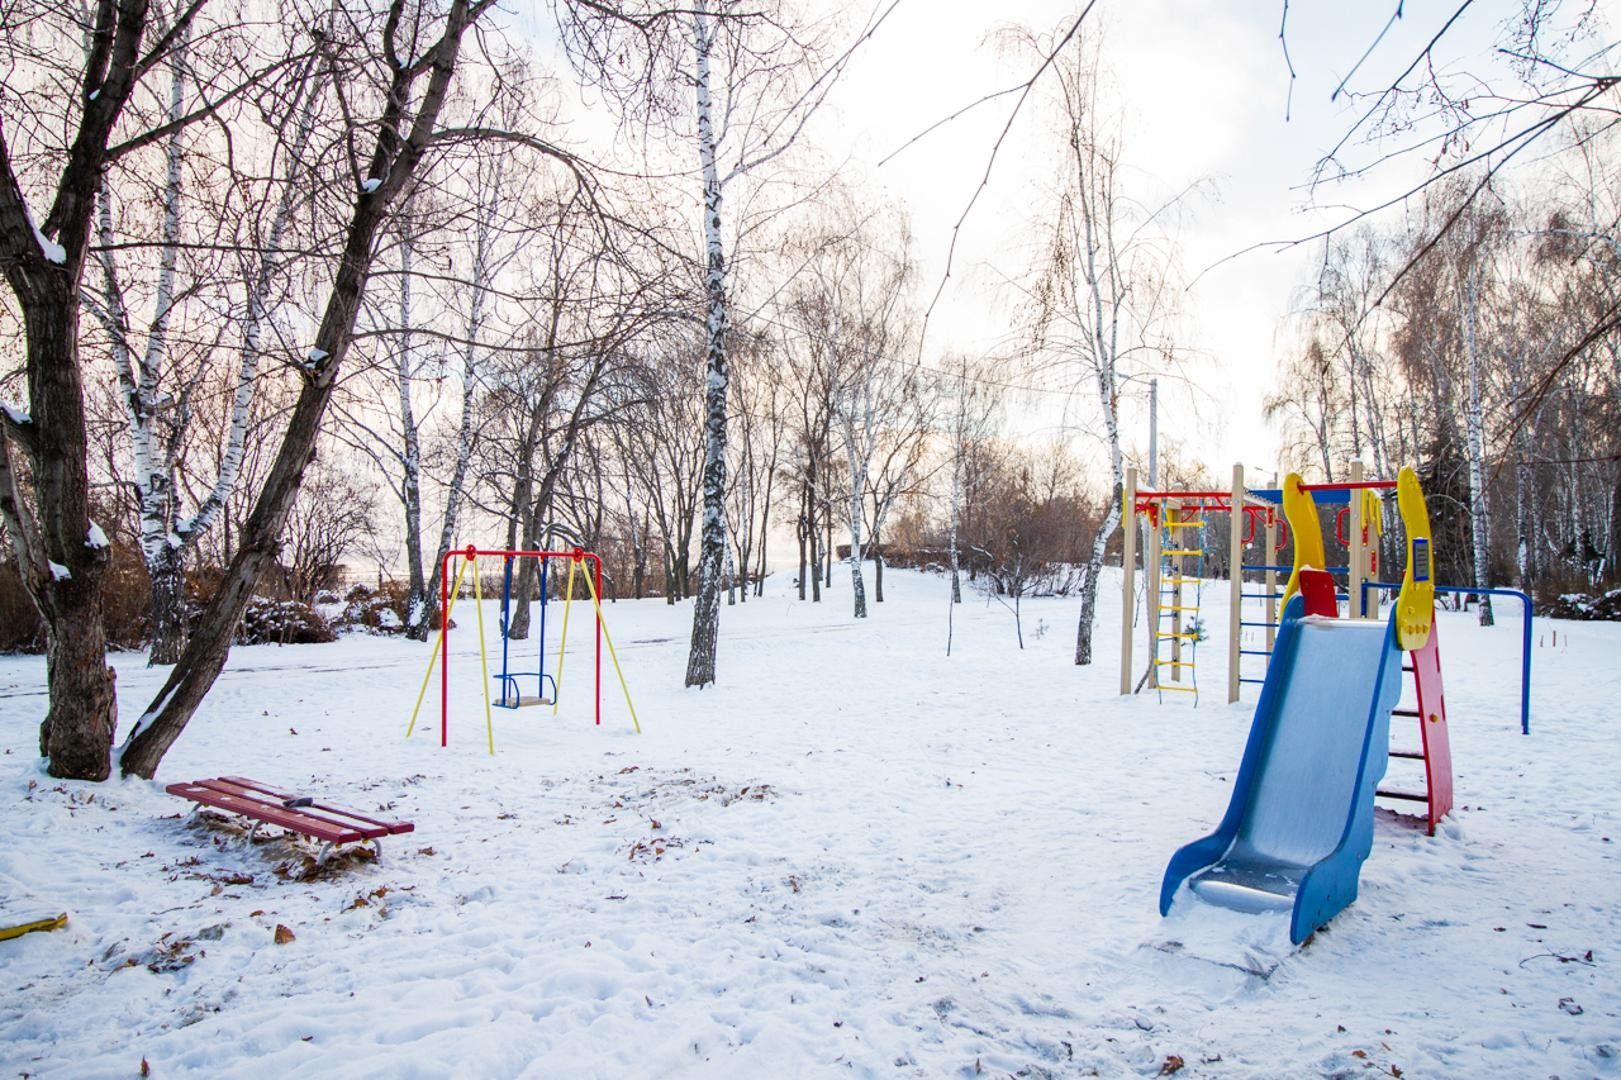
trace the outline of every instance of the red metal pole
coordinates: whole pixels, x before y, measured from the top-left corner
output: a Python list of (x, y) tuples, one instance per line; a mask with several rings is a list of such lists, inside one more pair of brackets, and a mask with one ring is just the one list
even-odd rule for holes
[(441, 603), (440, 614), (441, 618), (440, 639), (441, 685), (441, 744), (442, 748), (448, 745), (448, 621), (449, 589), (448, 566), (453, 553), (447, 553), (441, 565)]

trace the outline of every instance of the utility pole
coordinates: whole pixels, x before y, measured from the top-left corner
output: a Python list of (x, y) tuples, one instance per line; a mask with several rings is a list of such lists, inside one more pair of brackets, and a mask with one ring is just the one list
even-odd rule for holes
[[(1150, 378), (1148, 471), (1148, 486), (1150, 490), (1159, 490), (1157, 432), (1157, 378)], [(1158, 526), (1147, 513), (1141, 517), (1142, 539), (1140, 546), (1144, 557), (1143, 578), (1146, 587), (1154, 578), (1147, 565), (1148, 553), (1153, 549), (1150, 544), (1150, 531)], [(1153, 635), (1156, 628), (1151, 626), (1149, 630), (1149, 653), (1148, 666), (1133, 692), (1139, 692), (1155, 673), (1155, 660), (1157, 656)], [(1128, 593), (1123, 602), (1132, 609), (1135, 618), (1136, 598)], [(1145, 601), (1150, 611), (1154, 610), (1153, 602), (1145, 596)]]
[(1149, 487), (1157, 491), (1159, 482), (1158, 469), (1157, 426), (1157, 378), (1152, 378), (1150, 382), (1149, 435)]

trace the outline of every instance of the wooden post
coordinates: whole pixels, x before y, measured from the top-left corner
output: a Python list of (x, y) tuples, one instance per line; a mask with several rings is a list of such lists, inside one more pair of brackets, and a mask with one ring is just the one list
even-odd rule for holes
[(1120, 676), (1120, 693), (1128, 696), (1132, 691), (1132, 657), (1135, 613), (1134, 584), (1137, 527), (1135, 506), (1136, 498), (1137, 474), (1135, 467), (1127, 468), (1124, 488), (1122, 493), (1123, 507), (1122, 577), (1123, 584), (1122, 601), (1122, 626)]
[(1233, 468), (1233, 483), (1230, 508), (1229, 530), (1230, 588), (1228, 676), (1228, 703), (1239, 701), (1240, 676), (1241, 614), (1243, 581), (1242, 564), (1244, 506), (1246, 498), (1243, 464), (1235, 464)]
[[(1348, 545), (1349, 555), (1347, 579), (1348, 617), (1361, 619), (1365, 616), (1361, 586), (1366, 574), (1366, 557), (1361, 528), (1363, 519), (1362, 489), (1353, 487), (1349, 492), (1349, 524)], [(1365, 477), (1361, 460), (1353, 460), (1350, 464), (1350, 480), (1353, 485), (1361, 483)]]

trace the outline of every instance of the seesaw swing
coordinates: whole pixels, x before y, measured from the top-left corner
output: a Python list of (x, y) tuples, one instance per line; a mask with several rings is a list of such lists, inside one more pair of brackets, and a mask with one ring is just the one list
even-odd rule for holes
[[(411, 737), (436, 663), (441, 676), (441, 746), (448, 745), (448, 630), (453, 606), (469, 568), (473, 569), (472, 577), (478, 633), (488, 751), (494, 753), (491, 682), (500, 682), (504, 699), (511, 677), (536, 674), (543, 692), (545, 679), (551, 679), (553, 716), (558, 715), (560, 679), (563, 667), (575, 578), (582, 575), (594, 609), (596, 634), (594, 690), (596, 726), (601, 724), (601, 660), (604, 641), (621, 687), (635, 732), (642, 732), (617, 653), (607, 629), (601, 605), (601, 557), (577, 547), (569, 551), (523, 551), (468, 548), (447, 553), (441, 568), (441, 623), (405, 735)], [(522, 557), (542, 558), (543, 571), (549, 558), (566, 558), (569, 562), (569, 573), (556, 667), (556, 676), (546, 675), (542, 664), (536, 673), (512, 672), (508, 669), (505, 632), (509, 610), (511, 560)], [(504, 590), (502, 617), (503, 643), (503, 668), (493, 681), (489, 675), (482, 606), (482, 587), (476, 564), (480, 556), (502, 558), (506, 561), (507, 586)], [(452, 586), (452, 566), (459, 560), (461, 565), (455, 570)], [(544, 648), (544, 620), (540, 636)], [(542, 584), (543, 621), (545, 588)]]

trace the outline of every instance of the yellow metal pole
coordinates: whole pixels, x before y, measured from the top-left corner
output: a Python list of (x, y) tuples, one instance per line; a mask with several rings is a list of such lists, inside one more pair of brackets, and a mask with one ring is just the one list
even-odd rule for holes
[[(407, 739), (411, 736), (434, 669), (434, 665), (439, 653), (441, 635), (435, 634), (428, 664), (411, 717), (406, 735)], [(448, 624), (451, 608), (458, 593), (468, 564), (464, 560), (456, 577), (455, 587), (451, 590), (445, 610), (441, 614), (441, 620)]]
[(598, 622), (609, 650), (612, 661), (623, 691), (636, 733), (641, 734), (639, 722), (613, 643), (605, 622), (591, 573), (584, 573), (584, 577), (594, 606)]
[(560, 639), (554, 684), (554, 717), (558, 715), (561, 695), (561, 679), (563, 671), (564, 653), (575, 577), (579, 561), (571, 557), (569, 563), (569, 574), (565, 598), (565, 610)]
[(473, 560), (474, 566), (474, 589), (479, 639), (484, 708), (486, 715), (488, 750), (494, 756), (493, 731), (493, 723), (490, 700), (487, 655), (482, 607), (481, 580), (477, 569), (475, 556)]

